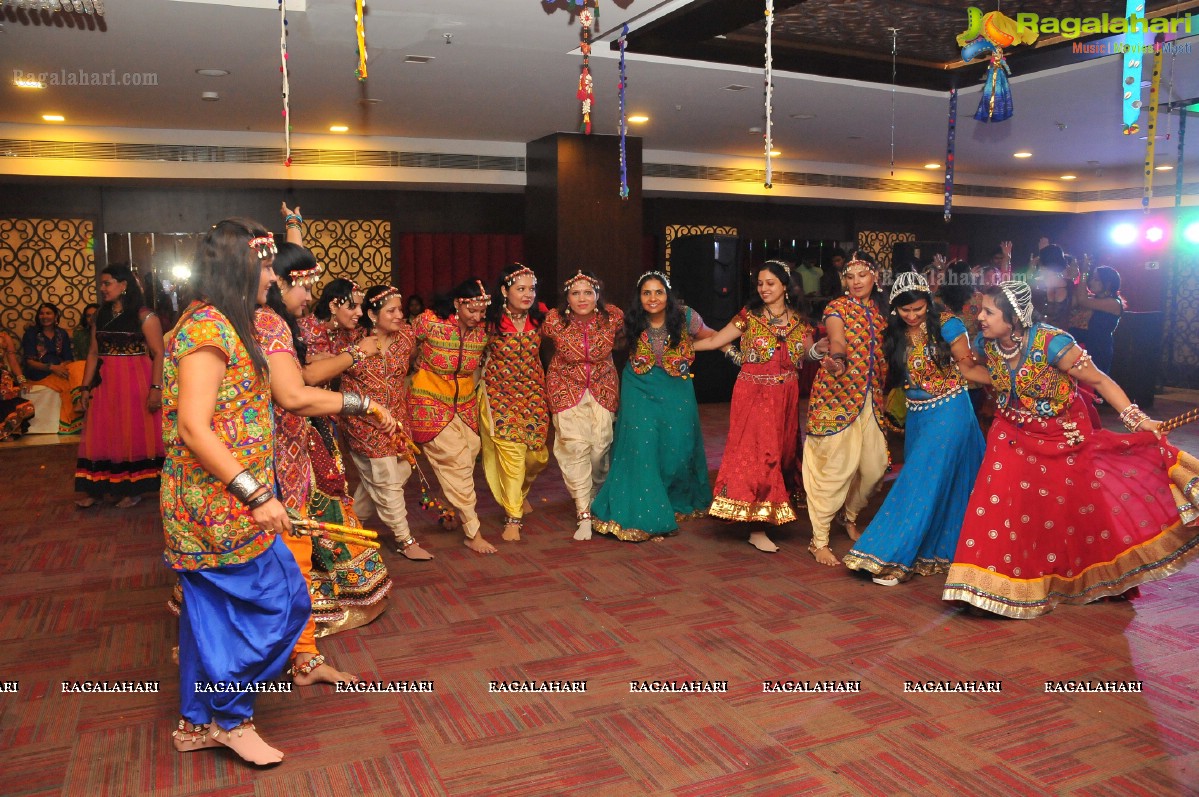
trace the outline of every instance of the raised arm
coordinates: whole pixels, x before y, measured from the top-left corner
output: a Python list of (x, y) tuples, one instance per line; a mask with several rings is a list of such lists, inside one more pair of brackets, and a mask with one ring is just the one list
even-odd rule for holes
[(302, 246), (303, 244), (303, 230), (302, 232), (303, 219), (300, 212), (300, 206), (297, 205), (294, 209), (289, 209), (285, 201), (281, 205), (281, 214), (284, 218), (286, 231), (286, 242)]

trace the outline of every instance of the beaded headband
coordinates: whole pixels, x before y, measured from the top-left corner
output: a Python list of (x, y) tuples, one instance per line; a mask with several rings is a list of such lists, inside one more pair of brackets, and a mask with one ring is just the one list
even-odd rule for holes
[(296, 270), (289, 273), (284, 279), (293, 287), (301, 285), (307, 287), (311, 287), (319, 282), (324, 270), (323, 265), (318, 263), (314, 267), (303, 270)]
[(255, 237), (248, 242), (249, 247), (254, 250), (260, 260), (265, 259), (278, 253), (272, 233), (267, 233), (267, 236)]
[(370, 300), (371, 304), (376, 308), (381, 308), (391, 297), (398, 297), (402, 298), (398, 289), (393, 286), (387, 286), (384, 290)]
[(792, 266), (787, 262), (779, 260), (767, 260), (762, 266), (773, 264), (783, 269), (789, 278), (792, 276)]
[(672, 289), (671, 283), (665, 274), (656, 270), (652, 270), (646, 272), (639, 277), (637, 281), (638, 284), (651, 277), (663, 283), (668, 290)]
[(582, 272), (582, 270), (578, 270), (575, 275), (570, 278), (563, 283), (563, 291), (567, 292), (575, 282), (582, 281), (588, 282), (597, 292), (603, 287), (601, 281)]
[(867, 260), (856, 258), (854, 258), (845, 263), (841, 268), (841, 272), (844, 273), (850, 268), (855, 265), (864, 266), (872, 272), (877, 272), (878, 268), (877, 263), (873, 263)]
[(354, 306), (360, 305), (364, 300), (364, 292), (355, 284), (351, 283), (350, 297), (348, 299), (340, 298), (334, 298), (330, 300), (330, 305), (342, 306), (348, 302)]
[(918, 273), (914, 272), (902, 272), (895, 280), (889, 296), (889, 301), (894, 302), (898, 295), (907, 292), (922, 292), (931, 295), (931, 289), (926, 279)]
[(474, 297), (455, 298), (455, 304), (474, 310), (479, 310), (484, 309), (490, 305), (492, 300), (485, 288), (480, 280), (475, 280), (482, 294)]
[(1026, 329), (1032, 327), (1033, 319), (1032, 291), (1028, 284), (1020, 281), (1005, 281), (999, 285), (1012, 307), (1021, 326)]
[(511, 288), (518, 279), (523, 276), (532, 276), (534, 281), (534, 288), (537, 284), (537, 280), (535, 272), (533, 270), (521, 263), (514, 263), (520, 268), (504, 277), (502, 281), (504, 288)]

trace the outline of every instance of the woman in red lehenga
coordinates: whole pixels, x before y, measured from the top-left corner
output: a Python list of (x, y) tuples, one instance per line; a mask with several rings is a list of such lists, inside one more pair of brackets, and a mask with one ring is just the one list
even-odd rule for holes
[(713, 336), (693, 343), (695, 351), (719, 349), (740, 338), (740, 349), (729, 349), (728, 356), (742, 366), (731, 397), (729, 434), (709, 514), (720, 519), (754, 523), (748, 542), (764, 552), (776, 552), (779, 548), (768, 538), (764, 524), (783, 525), (797, 518), (789, 498), (798, 486), (797, 450), (800, 438), (798, 372), (813, 343), (813, 328), (807, 320), (801, 282), (788, 265), (780, 261), (766, 261), (757, 276), (758, 299), (751, 301), (729, 324)]
[[(1079, 604), (1124, 594), (1143, 583), (1161, 579), (1183, 568), (1199, 551), (1198, 511), (1199, 491), (1194, 459), (1155, 436), (1159, 424), (1146, 416), (1107, 375), (1100, 372), (1068, 333), (1046, 324), (1034, 323), (1030, 288), (1023, 282), (984, 287), (978, 348), (991, 375), (998, 406), (984, 461), (970, 499), (943, 598), (963, 601), (995, 614), (1021, 619), (1043, 615), (1060, 603)], [(1093, 425), (1078, 383), (1092, 387), (1116, 410), (1132, 434), (1117, 434)]]

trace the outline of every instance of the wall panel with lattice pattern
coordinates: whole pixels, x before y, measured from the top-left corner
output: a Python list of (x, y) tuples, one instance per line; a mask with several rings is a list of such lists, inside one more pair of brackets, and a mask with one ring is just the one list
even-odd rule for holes
[(55, 303), (61, 311), (60, 325), (69, 332), (78, 324), (84, 305), (96, 299), (92, 220), (81, 219), (24, 219), (0, 218), (0, 326), (20, 336), (35, 319), (37, 308), (43, 302)]
[(342, 278), (350, 279), (363, 289), (372, 285), (392, 285), (392, 259), (391, 220), (310, 219), (305, 224), (305, 244), (314, 254), (318, 262), (324, 265), (325, 270), (320, 287), (313, 290), (317, 296), (331, 279)]

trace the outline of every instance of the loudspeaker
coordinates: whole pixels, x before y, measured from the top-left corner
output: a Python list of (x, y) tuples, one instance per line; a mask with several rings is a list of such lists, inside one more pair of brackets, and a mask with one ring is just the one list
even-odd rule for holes
[(1124, 312), (1113, 337), (1114, 351), (1111, 377), (1120, 385), (1128, 396), (1144, 410), (1153, 408), (1154, 395), (1158, 380), (1164, 334), (1164, 312)]
[(948, 259), (949, 253), (949, 243), (942, 241), (924, 241), (908, 242), (900, 241), (892, 244), (892, 269), (901, 270), (909, 263), (915, 263), (919, 268), (929, 264), (935, 255), (939, 254)]
[[(703, 318), (705, 325), (717, 330), (723, 328), (742, 307), (748, 294), (748, 278), (743, 269), (739, 242), (736, 237), (707, 234), (678, 238), (672, 243), (671, 278), (673, 292)], [(725, 402), (730, 400), (738, 369), (719, 352), (697, 354), (694, 383), (697, 400), (702, 403)]]

